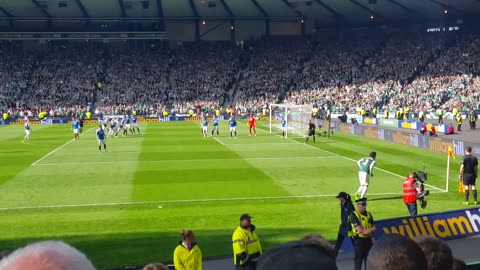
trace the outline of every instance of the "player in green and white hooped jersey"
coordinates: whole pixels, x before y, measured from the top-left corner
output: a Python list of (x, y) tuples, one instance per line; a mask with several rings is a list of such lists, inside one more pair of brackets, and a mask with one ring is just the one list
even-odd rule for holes
[(205, 117), (204, 116), (201, 122), (202, 126), (202, 132), (204, 137), (208, 137), (209, 136), (208, 131), (208, 119)]
[(360, 185), (355, 195), (356, 198), (364, 198), (366, 194), (368, 187), (370, 179), (370, 177), (374, 177), (372, 172), (375, 165), (376, 153), (377, 152), (372, 151), (369, 155), (369, 157), (366, 157), (361, 159), (357, 161), (357, 165), (359, 166), (359, 179)]

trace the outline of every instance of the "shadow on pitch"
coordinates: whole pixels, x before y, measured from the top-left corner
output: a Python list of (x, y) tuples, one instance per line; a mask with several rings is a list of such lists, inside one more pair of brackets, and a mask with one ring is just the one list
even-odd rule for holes
[(404, 197), (402, 196), (392, 196), (394, 197), (389, 197), (373, 198), (369, 198), (368, 201), (380, 201), (395, 200), (401, 199)]

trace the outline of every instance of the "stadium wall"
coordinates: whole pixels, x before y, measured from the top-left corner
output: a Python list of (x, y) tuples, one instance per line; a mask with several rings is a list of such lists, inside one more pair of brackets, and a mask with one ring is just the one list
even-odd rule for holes
[(195, 26), (193, 22), (180, 22), (172, 21), (166, 23), (166, 28), (168, 35), (169, 40), (178, 41), (194, 42), (195, 40)]
[(255, 40), (259, 39), (266, 34), (265, 31), (266, 27), (265, 26), (265, 22), (263, 21), (236, 21), (235, 24), (236, 33), (235, 31), (235, 37), (237, 41), (242, 41)]
[(379, 140), (393, 142), (398, 144), (402, 144), (438, 152), (447, 153), (449, 145), (453, 148), (455, 155), (463, 155), (466, 146), (471, 146), (475, 155), (480, 155), (480, 144), (466, 141), (458, 140), (442, 137), (433, 137), (426, 135), (417, 134), (400, 130), (385, 129), (374, 125), (370, 126), (336, 123), (332, 127), (335, 131), (346, 134), (356, 135)]
[(226, 41), (230, 40), (230, 23), (226, 21), (206, 21), (206, 25), (200, 24), (200, 38), (201, 40), (210, 41)]
[(272, 22), (270, 27), (271, 35), (274, 36), (300, 36), (301, 34), (301, 23), (299, 22)]
[[(236, 41), (256, 40), (266, 35), (266, 28), (264, 20), (240, 20), (235, 22), (234, 28)], [(200, 24), (200, 39), (208, 41), (226, 41), (230, 40), (231, 36), (230, 22), (226, 21), (222, 21), (206, 20), (206, 25)], [(191, 42), (195, 41), (195, 25), (193, 22), (185, 21), (170, 21), (166, 23), (166, 29), (168, 33), (168, 39), (172, 41), (182, 41)], [(301, 36), (301, 21), (274, 21), (270, 23), (270, 32), (271, 36)], [(315, 30), (313, 23), (305, 20), (306, 34), (312, 34)]]
[[(195, 115), (190, 117), (191, 116), (183, 116), (178, 116), (156, 117), (138, 117), (138, 122), (142, 123), (143, 122), (159, 122), (182, 121), (200, 121), (200, 117)], [(71, 118), (48, 118), (43, 120), (37, 119), (29, 121), (31, 125), (41, 125), (64, 124), (71, 123)], [(23, 126), (26, 120), (13, 119), (11, 120), (0, 120), (0, 125), (14, 125), (18, 126), (19, 125)], [(96, 124), (101, 123), (101, 120), (97, 118), (93, 118), (84, 121), (85, 124)], [(120, 118), (123, 116), (121, 115), (106, 116), (112, 118)], [(235, 119), (246, 119), (247, 116), (239, 116)], [(219, 115), (219, 120), (225, 120), (225, 118), (222, 114), (220, 117)], [(212, 117), (207, 117), (208, 120), (212, 120)]]

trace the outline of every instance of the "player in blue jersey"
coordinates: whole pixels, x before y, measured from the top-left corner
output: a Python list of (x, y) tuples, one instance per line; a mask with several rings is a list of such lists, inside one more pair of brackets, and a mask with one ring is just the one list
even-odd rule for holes
[(282, 117), (281, 124), (282, 136), (285, 137), (286, 131), (286, 120), (283, 118)]
[(132, 119), (132, 128), (134, 135), (135, 133), (135, 128), (138, 132), (138, 134), (140, 134), (140, 130), (139, 130), (137, 122), (137, 118), (136, 116), (132, 116), (131, 121)]
[(106, 137), (104, 131), (101, 124), (99, 127), (96, 132), (96, 136), (98, 144), (98, 148), (101, 153), (101, 147), (103, 143), (104, 150), (106, 153), (106, 141), (105, 143)]
[(217, 132), (217, 136), (219, 136), (219, 130), (218, 128), (219, 118), (215, 116), (213, 116), (213, 121), (212, 119), (213, 123), (212, 136), (213, 136), (215, 131)]
[(237, 134), (236, 129), (237, 124), (236, 121), (233, 116), (231, 117), (230, 118), (228, 122), (230, 128), (230, 132), (231, 138), (232, 138), (234, 134), (236, 139), (237, 138)]
[(75, 117), (73, 118), (72, 119), (72, 129), (74, 134), (74, 138), (75, 140), (79, 140), (79, 122)]

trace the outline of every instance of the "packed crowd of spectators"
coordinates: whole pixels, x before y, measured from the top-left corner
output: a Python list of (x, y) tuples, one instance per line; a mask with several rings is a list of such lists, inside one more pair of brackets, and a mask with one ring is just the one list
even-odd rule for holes
[[(480, 102), (478, 91), (480, 84), (479, 80), (480, 70), (479, 64), (480, 37), (475, 34), (453, 35), (439, 33), (427, 35), (409, 35), (399, 34), (389, 37), (377, 52), (372, 54), (363, 49), (355, 55), (362, 55), (357, 61), (358, 65), (353, 65), (347, 61), (346, 66), (352, 69), (331, 74), (333, 81), (331, 85), (325, 84), (308, 84), (290, 91), (285, 99), (286, 103), (305, 104), (324, 104), (329, 100), (334, 110), (341, 111), (348, 110), (353, 111), (357, 108), (394, 110), (399, 107), (408, 106), (415, 110), (425, 110), (433, 111), (439, 108), (449, 110), (455, 107), (461, 110), (469, 110), (473, 108), (479, 108)], [(303, 74), (307, 74), (301, 81), (307, 82), (316, 78), (323, 78), (324, 72), (312, 69), (307, 64)], [(317, 58), (323, 54), (325, 58), (330, 53), (336, 53), (334, 49), (317, 54)], [(351, 81), (348, 81), (348, 74), (352, 74)], [(337, 61), (338, 66), (343, 64)], [(318, 60), (311, 61), (316, 64)]]
[(444, 107), (449, 108), (456, 107), (462, 110), (468, 110), (474, 108), (479, 108), (480, 104), (479, 94), (480, 84), (480, 35), (476, 34), (471, 34), (459, 37), (452, 46), (443, 52), (432, 62), (428, 66), (415, 81), (421, 87), (412, 87), (414, 91), (422, 91), (427, 93), (420, 102), (426, 102), (432, 104), (441, 103), (442, 97), (445, 102)]
[(179, 48), (160, 52), (89, 51), (80, 47), (59, 49), (52, 52), (21, 54), (2, 54), (0, 61), (0, 110), (19, 115), (37, 115), (41, 110), (54, 115), (72, 115), (88, 109), (106, 114), (117, 114), (133, 109), (144, 114), (158, 114), (164, 111), (171, 113), (185, 113), (192, 108), (197, 112), (206, 107), (212, 110), (221, 107), (233, 106), (236, 111), (260, 111), (270, 103), (319, 104), (332, 106), (334, 111), (354, 110), (359, 107), (395, 110), (398, 106), (408, 106), (415, 110), (429, 110), (458, 108), (463, 111), (479, 107), (480, 39), (479, 34), (463, 33), (442, 33), (416, 34), (399, 32), (359, 36), (319, 38), (310, 37), (261, 40), (238, 46), (220, 43), (216, 44), (183, 45)]
[(101, 65), (97, 62), (99, 58), (97, 53), (90, 53), (73, 49), (59, 51), (50, 54), (42, 53), (27, 55), (6, 55), (0, 62), (1, 73), (0, 78), (0, 91), (1, 95), (0, 102), (3, 109), (19, 116), (28, 115), (36, 116), (40, 111), (45, 111), (52, 115), (72, 115), (85, 110), (95, 101), (97, 77), (101, 71)]
[(98, 58), (96, 53), (91, 53), (74, 50), (60, 51), (54, 54), (48, 54), (38, 59), (38, 63), (30, 78), (28, 86), (30, 90), (22, 98), (26, 106), (45, 106), (58, 108), (62, 107), (81, 106), (85, 106), (89, 103), (93, 103), (96, 93)]
[(256, 42), (250, 45), (248, 49), (250, 60), (247, 67), (243, 72), (242, 77), (237, 86), (237, 100), (236, 107), (241, 111), (255, 111), (270, 102), (274, 101), (278, 101), (279, 96), (289, 90), (294, 79), (301, 72), (303, 64), (311, 53), (312, 42), (308, 39), (300, 38), (299, 39), (283, 40), (272, 40)]
[(21, 98), (28, 92), (28, 88), (27, 88), (30, 76), (36, 64), (36, 56), (32, 54), (28, 55), (1, 53), (0, 58), (0, 111), (9, 108), (18, 108), (24, 105)]
[(157, 53), (138, 52), (134, 53), (112, 53), (109, 58), (105, 83), (102, 93), (103, 98), (98, 109), (108, 114), (117, 114), (122, 111), (135, 109), (146, 114), (156, 114), (165, 110), (174, 113), (185, 112), (193, 108), (200, 108), (204, 107), (215, 108), (223, 104), (225, 97), (234, 84), (240, 66), (242, 50), (236, 46), (204, 44), (200, 46), (186, 46), (181, 49)]

